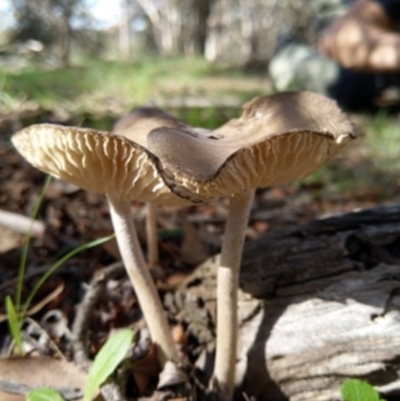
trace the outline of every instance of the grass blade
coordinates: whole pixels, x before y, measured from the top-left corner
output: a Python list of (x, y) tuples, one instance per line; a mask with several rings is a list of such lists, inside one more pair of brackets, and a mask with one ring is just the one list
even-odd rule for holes
[(24, 307), (21, 314), (24, 317), (34, 297), (39, 289), (44, 283), (60, 266), (66, 262), (71, 258), (77, 254), (85, 250), (95, 247), (104, 243), (114, 238), (115, 234), (113, 234), (90, 242), (82, 245), (76, 248), (69, 252), (61, 258), (55, 263), (39, 278), (24, 304)]
[(10, 296), (6, 296), (5, 301), (5, 308), (7, 315), (8, 324), (10, 332), (21, 355), (25, 355), (24, 354), (21, 330), (20, 320), (17, 314), (12, 300)]

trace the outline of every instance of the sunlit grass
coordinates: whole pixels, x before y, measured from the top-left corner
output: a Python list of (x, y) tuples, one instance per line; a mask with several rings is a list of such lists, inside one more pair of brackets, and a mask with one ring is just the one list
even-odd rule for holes
[(0, 92), (22, 104), (27, 100), (47, 109), (65, 109), (72, 112), (83, 111), (101, 111), (109, 109), (125, 110), (145, 103), (163, 105), (172, 99), (177, 103), (200, 98), (206, 99), (211, 104), (227, 103), (231, 104), (243, 102), (254, 96), (267, 93), (268, 87), (266, 80), (259, 77), (247, 76), (238, 69), (225, 69), (221, 67), (212, 66), (204, 60), (193, 58), (157, 59), (148, 58), (143, 60), (125, 63), (96, 60), (89, 60), (82, 64), (66, 69), (50, 69), (31, 67), (16, 71), (0, 70)]
[(314, 189), (312, 191), (315, 196), (325, 196), (329, 194), (334, 197), (346, 194), (350, 196), (371, 196), (380, 201), (389, 201), (399, 197), (400, 191), (400, 123), (398, 115), (389, 115), (383, 111), (374, 116), (358, 116), (356, 125), (360, 134), (357, 140), (339, 157), (321, 168), (297, 184), (299, 186), (303, 185)]
[(400, 174), (400, 115), (394, 116), (389, 116), (384, 112), (380, 112), (369, 122), (366, 123), (364, 127), (366, 135), (365, 140), (368, 146), (371, 157), (373, 157), (376, 167), (382, 169), (397, 170)]

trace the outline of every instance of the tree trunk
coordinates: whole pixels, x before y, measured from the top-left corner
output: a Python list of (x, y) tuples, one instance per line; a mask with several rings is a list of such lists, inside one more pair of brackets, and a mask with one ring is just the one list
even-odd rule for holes
[(201, 55), (205, 55), (205, 49), (206, 41), (208, 33), (208, 20), (211, 10), (212, 4), (214, 0), (192, 0), (193, 2), (192, 7), (194, 19), (194, 24), (192, 37), (192, 41), (195, 54)]
[(179, 54), (179, 44), (182, 26), (182, 17), (179, 6), (177, 3), (171, 0), (166, 0), (160, 3), (156, 2), (153, 0), (137, 0), (137, 2), (142, 9), (146, 14), (151, 24), (155, 42), (161, 55), (168, 56)]
[(61, 67), (65, 68), (70, 66), (71, 46), (72, 36), (72, 29), (70, 21), (71, 19), (71, 14), (70, 10), (65, 9), (63, 15), (62, 21), (60, 22), (61, 26), (60, 31), (60, 57)]
[(131, 21), (129, 7), (129, 0), (121, 0), (121, 14), (119, 26), (119, 46), (121, 58), (123, 60), (129, 60), (131, 55), (131, 32), (130, 25)]
[(213, 62), (222, 59), (225, 53), (226, 49), (229, 45), (230, 41), (229, 33), (233, 22), (231, 13), (229, 12), (232, 7), (228, 0), (220, 0), (213, 3), (208, 22), (208, 35), (206, 39), (204, 52), (206, 60)]
[[(241, 276), (241, 291), (239, 299), (240, 329), (240, 343), (236, 374), (239, 396), (243, 391), (261, 401), (324, 401), (338, 398), (341, 383), (348, 377), (358, 377), (368, 381), (389, 396), (400, 392), (400, 205), (364, 211), (317, 221), (299, 227), (268, 233), (257, 240), (247, 243), (244, 253)], [(209, 350), (213, 335), (213, 325), (215, 310), (215, 262), (208, 261), (197, 269), (185, 284), (179, 296), (185, 296), (184, 313), (189, 329)]]

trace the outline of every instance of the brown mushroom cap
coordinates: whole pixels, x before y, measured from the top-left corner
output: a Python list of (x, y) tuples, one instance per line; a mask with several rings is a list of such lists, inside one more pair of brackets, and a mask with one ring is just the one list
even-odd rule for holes
[(178, 129), (183, 128), (187, 128), (186, 124), (167, 113), (163, 110), (155, 107), (140, 107), (127, 114), (117, 121), (112, 130), (112, 134), (122, 136), (143, 146), (146, 147), (148, 133), (153, 130), (161, 127)]
[(162, 204), (171, 205), (185, 205), (189, 202), (174, 194), (164, 182), (157, 169), (154, 156), (140, 145), (123, 137), (111, 135), (109, 133), (95, 130), (61, 126), (49, 124), (41, 124), (31, 126), (20, 131), (12, 137), (12, 142), (19, 152), (34, 166), (40, 170), (51, 175), (65, 180), (87, 190), (111, 194), (126, 199), (135, 199), (145, 202), (157, 201)]
[(181, 196), (190, 198), (192, 193), (204, 197), (213, 197), (237, 193), (246, 189), (288, 183), (305, 176), (329, 160), (355, 136), (352, 125), (333, 100), (311, 92), (288, 92), (269, 96), (256, 98), (244, 106), (241, 117), (230, 121), (218, 129), (212, 132), (201, 133), (185, 128), (176, 129), (164, 128), (153, 130), (147, 137), (147, 147), (159, 160), (166, 179), (173, 183), (172, 190)]

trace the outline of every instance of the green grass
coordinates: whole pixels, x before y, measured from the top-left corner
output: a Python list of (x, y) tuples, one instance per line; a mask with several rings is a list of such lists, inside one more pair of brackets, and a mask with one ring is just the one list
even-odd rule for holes
[(41, 106), (47, 108), (52, 108), (58, 101), (73, 100), (77, 94), (90, 90), (90, 83), (82, 78), (81, 72), (77, 69), (45, 71), (47, 70), (28, 69), (17, 73), (5, 71), (0, 71), (0, 79), (3, 84), (2, 91), (15, 100), (25, 100), (37, 102)]
[(389, 201), (400, 195), (400, 143), (399, 139), (400, 133), (399, 117), (395, 115), (389, 115), (382, 112), (374, 116), (353, 116), (359, 131), (359, 136), (356, 141), (337, 158), (313, 173), (298, 184), (308, 187), (317, 187), (311, 192), (316, 196), (323, 196), (329, 193), (333, 198), (345, 194), (352, 196), (366, 196), (370, 195), (380, 201)]
[(80, 66), (64, 69), (48, 69), (33, 67), (16, 71), (0, 70), (0, 100), (4, 108), (10, 102), (2, 101), (2, 97), (10, 98), (19, 104), (29, 101), (48, 109), (65, 109), (73, 112), (100, 111), (107, 109), (118, 109), (125, 110), (144, 103), (162, 104), (173, 99), (184, 102), (189, 98), (205, 98), (213, 105), (227, 100), (240, 102), (248, 100), (255, 94), (264, 94), (268, 90), (267, 85), (261, 78), (245, 76), (239, 69), (225, 69), (221, 67), (212, 66), (204, 60), (192, 58), (164, 59), (154, 59), (148, 58), (140, 61), (125, 63), (90, 60)]
[(380, 112), (369, 122), (365, 124), (364, 128), (366, 133), (366, 142), (368, 145), (370, 156), (374, 158), (376, 167), (383, 169), (395, 170), (400, 171), (400, 143), (399, 139), (400, 135), (400, 115), (396, 116), (389, 116), (384, 112)]

